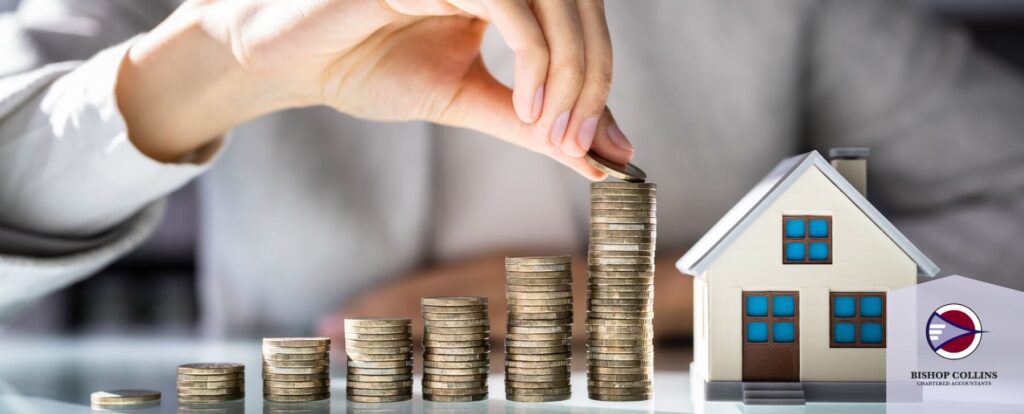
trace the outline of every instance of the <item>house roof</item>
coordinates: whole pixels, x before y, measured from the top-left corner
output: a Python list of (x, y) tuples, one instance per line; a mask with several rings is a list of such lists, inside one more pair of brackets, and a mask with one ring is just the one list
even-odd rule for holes
[(826, 160), (816, 150), (784, 159), (755, 186), (735, 205), (688, 251), (676, 263), (677, 268), (684, 273), (694, 275), (701, 275), (732, 242), (809, 168), (816, 167), (841, 191), (900, 248), (916, 263), (919, 275), (931, 277), (938, 273), (939, 268), (915, 246), (890, 222)]

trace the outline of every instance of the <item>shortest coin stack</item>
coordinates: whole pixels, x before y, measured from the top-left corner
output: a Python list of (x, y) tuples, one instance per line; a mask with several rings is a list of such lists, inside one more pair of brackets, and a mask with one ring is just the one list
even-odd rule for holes
[(345, 320), (345, 349), (347, 356), (347, 370), (346, 393), (348, 401), (366, 403), (386, 403), (410, 400), (412, 396), (412, 353), (411, 318), (352, 318)]
[(213, 403), (229, 401), (244, 398), (244, 365), (235, 363), (192, 363), (177, 366), (177, 398), (180, 403)]
[(263, 338), (263, 357), (262, 370), (264, 400), (276, 402), (303, 402), (323, 400), (330, 397), (330, 385), (329, 370), (330, 362), (329, 351), (331, 342), (329, 338)]
[(488, 399), (489, 353), (490, 349), (488, 303), (485, 297), (429, 297), (421, 299), (424, 324), (424, 378), (422, 383), (423, 399), (436, 402), (468, 402)]
[(160, 405), (161, 394), (157, 391), (124, 389), (122, 390), (100, 391), (92, 393), (90, 397), (92, 408), (98, 410), (113, 410), (136, 409), (154, 407)]

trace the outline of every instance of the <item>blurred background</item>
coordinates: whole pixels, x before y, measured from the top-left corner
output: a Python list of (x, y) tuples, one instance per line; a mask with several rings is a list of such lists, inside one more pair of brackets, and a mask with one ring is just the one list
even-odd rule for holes
[[(199, 225), (196, 210), (196, 191), (193, 183), (170, 196), (167, 216), (162, 226), (146, 244), (128, 256), (110, 266), (99, 274), (49, 296), (18, 316), (7, 332), (38, 333), (105, 333), (114, 334), (127, 332), (174, 336), (196, 334), (197, 307), (194, 252)], [(965, 26), (978, 45), (1024, 72), (1024, 0), (922, 0), (945, 18)], [(14, 0), (0, 0), (0, 11), (13, 8)], [(675, 338), (683, 342), (688, 338)]]

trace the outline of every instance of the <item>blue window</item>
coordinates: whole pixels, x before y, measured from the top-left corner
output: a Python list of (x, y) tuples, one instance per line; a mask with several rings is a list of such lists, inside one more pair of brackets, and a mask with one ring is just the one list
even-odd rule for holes
[(855, 328), (853, 323), (837, 323), (834, 327), (834, 342), (844, 344), (851, 344), (855, 342)]
[(752, 322), (747, 324), (747, 342), (762, 343), (768, 341), (768, 324), (765, 322)]
[(794, 339), (794, 322), (773, 322), (773, 341), (779, 343), (791, 343)]
[(756, 317), (764, 317), (768, 315), (768, 296), (756, 296), (752, 295), (747, 297), (747, 316)]
[(783, 264), (832, 264), (832, 233), (831, 228), (832, 218), (827, 216), (783, 216)]
[(786, 238), (805, 238), (805, 221), (801, 219), (787, 219), (786, 222)]
[(773, 316), (782, 317), (792, 317), (794, 314), (794, 296), (784, 295), (773, 296), (772, 312)]
[(832, 292), (831, 297), (831, 311), (830, 320), (832, 327), (832, 334), (831, 347), (853, 348), (885, 348), (885, 292)]

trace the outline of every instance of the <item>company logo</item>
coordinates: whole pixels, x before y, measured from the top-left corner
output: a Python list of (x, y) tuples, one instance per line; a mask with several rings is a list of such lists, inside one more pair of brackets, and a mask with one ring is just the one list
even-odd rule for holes
[(981, 342), (983, 332), (980, 319), (974, 311), (966, 306), (954, 303), (942, 306), (935, 310), (928, 319), (926, 326), (926, 335), (930, 348), (938, 355), (946, 359), (955, 360), (963, 359), (975, 351)]

